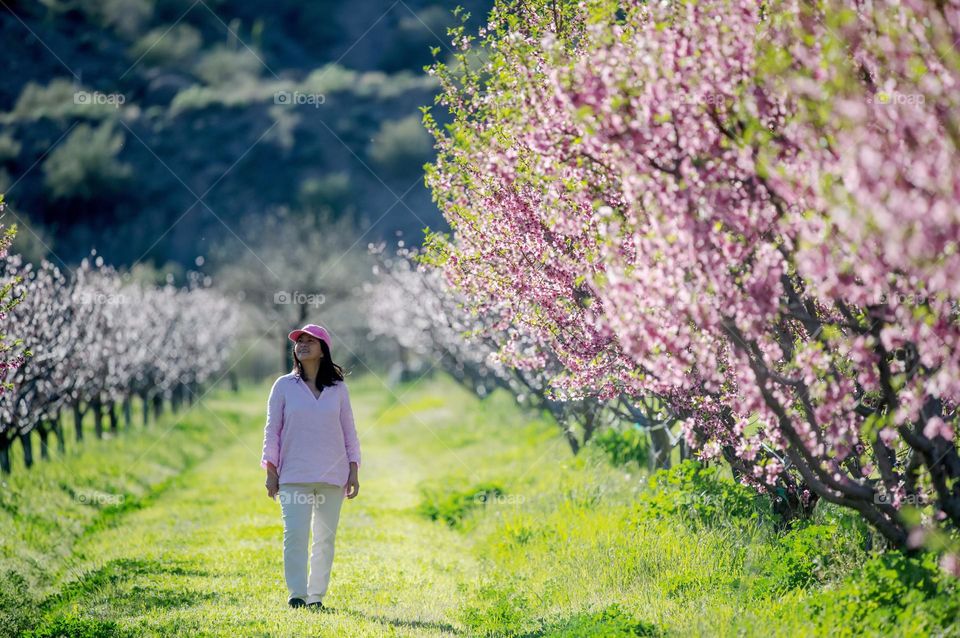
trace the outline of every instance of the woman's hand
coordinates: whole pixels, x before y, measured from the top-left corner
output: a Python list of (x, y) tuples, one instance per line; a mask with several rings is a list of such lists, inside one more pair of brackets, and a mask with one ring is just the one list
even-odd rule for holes
[(345, 487), (345, 496), (351, 499), (356, 497), (359, 491), (358, 469), (356, 463), (350, 463), (350, 469), (347, 483)]
[(268, 469), (265, 485), (268, 497), (274, 500), (279, 488), (279, 479), (276, 470), (272, 469)]

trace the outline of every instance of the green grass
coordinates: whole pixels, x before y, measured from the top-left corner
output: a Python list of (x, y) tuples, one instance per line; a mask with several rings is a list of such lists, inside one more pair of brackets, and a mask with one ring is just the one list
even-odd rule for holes
[(950, 622), (960, 611), (960, 596), (953, 581), (943, 580), (927, 561), (888, 554), (873, 556), (864, 548), (872, 536), (848, 514), (824, 507), (810, 526), (777, 531), (763, 503), (713, 470), (687, 466), (659, 476), (651, 487), (635, 462), (612, 467), (603, 446), (589, 446), (574, 459), (551, 420), (519, 412), (509, 396), (498, 392), (481, 402), (441, 375), (389, 390), (370, 375), (351, 380), (351, 394), (363, 452), (360, 497), (344, 502), (326, 614), (285, 607), (279, 503), (266, 498), (259, 461), (267, 384), (233, 395), (217, 391), (192, 410), (144, 432), (92, 444), (85, 452), (9, 476), (0, 509), (3, 585), (0, 596), (0, 631), (16, 635), (55, 636), (223, 635), (616, 637), (629, 636), (957, 635)]

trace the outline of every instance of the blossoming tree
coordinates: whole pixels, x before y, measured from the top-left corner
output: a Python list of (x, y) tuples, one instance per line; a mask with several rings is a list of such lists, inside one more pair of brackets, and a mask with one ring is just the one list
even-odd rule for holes
[(807, 513), (820, 498), (856, 510), (897, 547), (918, 542), (910, 527), (934, 531), (944, 521), (960, 526), (960, 459), (954, 434), (960, 383), (957, 313), (960, 218), (958, 171), (960, 57), (951, 46), (960, 33), (960, 2), (756, 2), (740, 0), (658, 3), (595, 1), (580, 3), (533, 2), (494, 9), (477, 55), (470, 35), (453, 33), (462, 51), (457, 66), (433, 65), (445, 88), (438, 101), (453, 112), (454, 123), (441, 130), (428, 113), (424, 119), (437, 138), (439, 155), (427, 178), (455, 234), (429, 236), (432, 262), (479, 307), (502, 303), (504, 321), (529, 327), (562, 360), (565, 371), (552, 382), (559, 392), (609, 397), (622, 392), (661, 399), (685, 422), (685, 437), (706, 458), (723, 456), (740, 479), (770, 494), (785, 517)]
[(165, 398), (177, 405), (177, 396), (197, 396), (224, 366), (236, 335), (238, 314), (235, 304), (211, 287), (209, 279), (193, 275), (187, 287), (149, 287), (131, 281), (96, 254), (85, 260), (68, 276), (47, 260), (34, 267), (17, 255), (8, 255), (3, 264), (6, 277), (16, 280), (15, 290), (23, 299), (6, 318), (15, 332), (32, 348), (33, 356), (11, 374), (12, 389), (0, 396), (0, 470), (10, 472), (9, 448), (16, 439), (21, 442), (27, 467), (33, 463), (33, 432), (40, 436), (42, 457), (48, 456), (48, 434), (57, 434), (59, 450), (64, 451), (63, 409), (72, 408), (77, 441), (83, 439), (83, 417), (92, 410), (96, 437), (106, 436), (104, 417), (109, 419), (110, 434), (119, 434), (118, 404), (123, 404), (127, 429), (131, 426), (131, 397), (140, 396), (144, 406), (144, 424), (148, 423), (150, 407), (156, 413)]

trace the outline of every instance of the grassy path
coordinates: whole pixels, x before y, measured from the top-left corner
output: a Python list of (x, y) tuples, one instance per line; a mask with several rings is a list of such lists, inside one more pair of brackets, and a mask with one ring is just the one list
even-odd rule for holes
[(60, 627), (78, 631), (84, 626), (95, 635), (131, 633), (137, 635), (212, 635), (449, 636), (461, 633), (449, 620), (459, 601), (457, 583), (470, 580), (477, 570), (464, 535), (418, 515), (413, 509), (419, 500), (415, 485), (433, 472), (429, 459), (396, 444), (392, 432), (412, 418), (425, 428), (427, 414), (392, 416), (378, 423), (375, 385), (358, 383), (354, 406), (362, 443), (361, 495), (343, 504), (330, 590), (325, 601), (331, 613), (287, 609), (282, 571), (280, 503), (266, 498), (259, 461), (263, 391), (248, 393), (241, 402), (206, 402), (213, 411), (234, 409), (244, 413), (242, 430), (235, 435), (222, 431), (224, 445), (178, 478), (150, 506), (124, 515), (120, 523), (83, 538), (76, 546), (70, 571), (84, 576), (63, 587), (46, 608), (49, 633)]
[[(440, 375), (389, 391), (373, 376), (351, 378), (351, 390), (363, 454), (360, 497), (344, 502), (326, 613), (287, 608), (283, 576), (280, 504), (266, 497), (259, 462), (267, 384), (234, 395), (218, 390), (190, 410), (112, 440), (91, 441), (64, 458), (6, 478), (0, 494), (0, 635), (99, 638), (111, 636), (469, 636), (523, 638), (612, 638), (710, 636), (956, 636), (960, 589), (946, 580), (908, 597), (906, 583), (920, 573), (932, 583), (936, 573), (915, 565), (892, 569), (865, 552), (863, 527), (842, 511), (824, 507), (809, 525), (787, 532), (777, 530), (754, 492), (693, 466), (679, 466), (652, 489), (638, 465), (611, 466), (595, 445), (572, 457), (555, 423), (519, 412), (513, 397), (499, 391), (481, 401)], [(873, 566), (863, 576), (856, 572), (869, 561)]]

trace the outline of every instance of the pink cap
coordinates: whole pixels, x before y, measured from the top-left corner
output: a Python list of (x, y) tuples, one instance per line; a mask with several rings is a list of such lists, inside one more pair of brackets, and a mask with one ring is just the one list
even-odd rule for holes
[(330, 336), (326, 329), (316, 324), (306, 324), (303, 328), (290, 332), (288, 336), (291, 341), (296, 342), (300, 335), (306, 333), (316, 337), (326, 343), (329, 349), (331, 349), (331, 341)]

